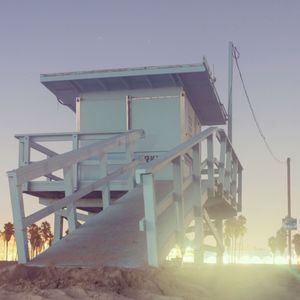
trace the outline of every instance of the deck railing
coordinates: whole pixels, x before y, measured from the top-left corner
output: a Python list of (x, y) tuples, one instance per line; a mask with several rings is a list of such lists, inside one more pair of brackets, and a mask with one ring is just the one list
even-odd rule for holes
[[(26, 166), (36, 161), (36, 156), (41, 157), (49, 158), (58, 155), (58, 151), (53, 149), (53, 146), (64, 152), (78, 149), (85, 145), (114, 137), (123, 133), (119, 132), (90, 132), (86, 133), (80, 132), (74, 132), (72, 133), (52, 133), (30, 134), (19, 134), (15, 136), (19, 141), (19, 167)], [(36, 185), (38, 190), (45, 188), (47, 191), (47, 188), (53, 189), (55, 182), (57, 191), (61, 186), (63, 191), (62, 179), (60, 174), (49, 173), (43, 175), (44, 179), (40, 178), (32, 182), (29, 181), (23, 184), (23, 191), (35, 191)], [(75, 190), (81, 179), (80, 176), (81, 170), (83, 166), (95, 166), (98, 164), (98, 160), (91, 159), (89, 160), (83, 161), (79, 164), (74, 165), (73, 176)], [(119, 157), (117, 152), (113, 154), (109, 154), (107, 158), (109, 167), (110, 166), (118, 164), (123, 164), (126, 157)], [(121, 150), (125, 155), (131, 155), (130, 150), (125, 147), (133, 147), (129, 144), (124, 146)], [(46, 183), (51, 181), (51, 185)]]
[[(203, 242), (203, 219), (214, 236), (221, 252), (223, 248), (223, 242), (209, 216), (204, 206), (205, 202), (214, 197), (217, 192), (221, 195), (222, 199), (230, 204), (235, 211), (241, 210), (242, 167), (224, 131), (213, 127), (207, 129), (150, 163), (139, 166), (136, 172), (136, 181), (143, 184), (144, 206), (145, 214), (140, 223), (140, 230), (146, 231), (148, 264), (152, 266), (159, 266), (165, 258), (172, 247), (176, 244), (182, 249), (184, 248), (185, 232), (191, 220), (195, 220), (194, 232), (195, 232), (194, 248), (196, 260), (202, 260), (204, 247)], [(173, 170), (171, 189), (168, 193), (161, 193), (157, 190), (155, 178), (156, 174), (171, 166)], [(188, 156), (192, 163), (190, 176), (184, 175), (184, 162)], [(219, 159), (215, 158), (214, 144), (219, 143)], [(205, 157), (202, 157), (201, 148), (206, 145)]]
[[(26, 263), (29, 259), (28, 250), (27, 227), (36, 222), (66, 207), (66, 213), (68, 221), (69, 231), (75, 230), (78, 225), (76, 211), (76, 201), (100, 187), (102, 188), (103, 209), (105, 209), (110, 203), (110, 182), (121, 175), (130, 172), (134, 177), (134, 171), (138, 163), (133, 157), (133, 143), (144, 136), (144, 130), (133, 130), (124, 133), (120, 133), (114, 136), (92, 144), (78, 148), (78, 141), (95, 139), (95, 135), (102, 135), (100, 134), (66, 134), (19, 136), (20, 140), (20, 163), (21, 167), (8, 173), (10, 190), (19, 262)], [(65, 197), (42, 209), (28, 216), (25, 216), (24, 209), (23, 193), (24, 185), (33, 180), (43, 176), (55, 180), (63, 181), (64, 187)], [(82, 187), (78, 185), (77, 170), (78, 163), (91, 158), (95, 159), (95, 156), (98, 161), (99, 169), (99, 174), (98, 179), (91, 183)], [(114, 149), (125, 145), (126, 153), (126, 164), (109, 173), (107, 165), (107, 154)], [(73, 141), (73, 150), (62, 154), (58, 154), (36, 142), (41, 141), (46, 141), (50, 139), (52, 141), (56, 139)], [(31, 147), (49, 157), (40, 161), (30, 163), (30, 151)], [(63, 170), (63, 178), (59, 178), (51, 173), (59, 170)]]

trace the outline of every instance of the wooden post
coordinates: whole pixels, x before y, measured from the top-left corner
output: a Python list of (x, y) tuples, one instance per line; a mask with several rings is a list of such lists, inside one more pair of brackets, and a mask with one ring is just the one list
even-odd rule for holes
[[(26, 166), (29, 165), (30, 161), (30, 153), (31, 155), (30, 146), (30, 141), (29, 136), (24, 136), (23, 139), (23, 159), (22, 166)], [(28, 190), (28, 182), (25, 182), (23, 185), (23, 190)]]
[[(106, 153), (99, 157), (100, 173), (100, 178), (105, 178), (108, 174), (107, 153), (106, 155)], [(103, 209), (106, 209), (110, 204), (110, 189), (109, 184), (106, 184), (102, 189), (102, 199)]]
[(54, 215), (54, 243), (55, 243), (61, 239), (63, 235), (63, 218), (61, 214), (61, 208), (60, 210), (55, 212)]
[[(65, 192), (65, 196), (67, 196), (72, 195), (74, 191), (73, 188), (73, 165), (63, 169), (64, 177)], [(77, 218), (76, 209), (76, 205), (74, 202), (67, 205), (67, 216), (69, 228), (69, 232), (70, 232), (74, 231), (77, 227)]]
[(225, 166), (226, 148), (226, 144), (227, 144), (225, 135), (223, 135), (221, 136), (220, 147), (220, 154), (219, 171), (219, 182), (222, 186), (222, 190), (224, 189), (225, 171)]
[(176, 236), (177, 243), (181, 250), (183, 257), (185, 251), (184, 246), (184, 207), (183, 202), (184, 204), (183, 185), (183, 165), (181, 156), (178, 156), (178, 157), (174, 159), (172, 163), (173, 167), (173, 187), (175, 199), (176, 214), (177, 228), (177, 238)]
[(24, 206), (23, 202), (22, 189), (20, 185), (18, 185), (17, 179), (16, 175), (14, 171), (8, 173), (11, 200), (15, 231), (17, 248), (18, 255), (18, 259), (19, 263), (27, 263), (29, 260), (28, 246), (27, 233), (27, 229), (24, 223), (24, 217), (25, 219), (24, 210)]
[(237, 204), (238, 211), (241, 211), (242, 209), (242, 170), (239, 166), (238, 175), (238, 206)]
[(236, 202), (237, 185), (238, 166), (238, 162), (235, 160), (233, 163), (231, 178), (231, 184), (230, 191), (232, 198), (231, 204), (234, 206), (236, 206), (237, 200)]
[(154, 174), (148, 173), (142, 175), (143, 188), (144, 204), (145, 218), (146, 228), (147, 250), (148, 263), (150, 266), (157, 267), (159, 266), (159, 257), (158, 248), (157, 233), (156, 210), (156, 204), (155, 187), (153, 175)]
[[(128, 136), (126, 137), (125, 152), (126, 150), (125, 156), (126, 154), (125, 160), (128, 164), (132, 162), (134, 158), (134, 152), (133, 150), (134, 146), (133, 142), (130, 142)], [(134, 182), (135, 170), (133, 170), (129, 172), (128, 179), (128, 189), (131, 190), (134, 188)]]
[(226, 153), (226, 165), (225, 170), (224, 187), (224, 191), (228, 198), (227, 200), (229, 200), (230, 190), (231, 181), (232, 165), (232, 152), (231, 147), (227, 142)]
[(213, 135), (211, 134), (207, 139), (207, 159), (208, 177), (208, 196), (210, 197), (214, 197), (214, 183), (215, 185), (214, 178), (214, 154), (213, 139)]
[[(75, 163), (73, 166), (73, 189), (75, 192), (78, 188), (78, 163)], [(72, 137), (72, 146), (73, 150), (77, 150), (79, 147), (79, 145), (78, 134), (73, 134)]]
[(198, 264), (203, 263), (204, 255), (203, 242), (204, 238), (203, 225), (203, 218), (201, 190), (201, 144), (199, 143), (193, 147), (192, 152), (192, 157), (193, 161), (192, 168), (193, 173), (194, 195), (193, 195), (195, 203), (194, 209), (195, 227), (194, 250), (194, 262)]
[(220, 242), (223, 244), (219, 245), (218, 244), (217, 242), (217, 264), (223, 264), (223, 253), (224, 249), (223, 240), (223, 220), (221, 219), (216, 219), (215, 222), (217, 234), (218, 234)]

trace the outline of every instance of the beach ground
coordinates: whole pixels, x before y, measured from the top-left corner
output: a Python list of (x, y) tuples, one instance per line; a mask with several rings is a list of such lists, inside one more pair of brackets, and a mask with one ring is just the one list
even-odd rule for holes
[(42, 268), (36, 267), (28, 267), (7, 262), (0, 262), (0, 299), (10, 300), (21, 299), (30, 299), (34, 300), (45, 299), (65, 300), (70, 299), (92, 299), (119, 300), (124, 299), (155, 300), (177, 299), (206, 300), (240, 300), (244, 299), (259, 300), (300, 299), (300, 268), (294, 267), (266, 265), (226, 265), (222, 266), (210, 265), (204, 265), (198, 268), (192, 265), (176, 266), (168, 266), (158, 269), (151, 268), (135, 269), (126, 269), (102, 267), (92, 269), (84, 268), (59, 268), (51, 266)]

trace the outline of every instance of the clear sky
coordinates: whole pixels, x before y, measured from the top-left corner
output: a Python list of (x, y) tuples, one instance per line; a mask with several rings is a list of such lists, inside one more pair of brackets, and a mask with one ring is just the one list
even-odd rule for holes
[[(300, 53), (299, 29), (300, 25), (300, 2), (296, 0), (209, 1), (195, 0), (81, 0), (28, 0), (24, 1), (10, 0), (0, 0), (0, 88), (1, 98), (0, 121), (0, 149), (1, 153), (0, 174), (0, 225), (12, 219), (6, 171), (17, 167), (18, 145), (13, 136), (17, 133), (29, 133), (75, 131), (75, 115), (66, 108), (58, 105), (54, 96), (39, 83), (39, 73), (154, 65), (194, 63), (202, 62), (202, 55), (206, 56), (217, 77), (216, 85), (222, 102), (227, 106), (227, 55), (228, 41), (232, 40), (241, 52), (240, 65), (258, 118), (266, 136), (276, 155), (284, 159), (290, 155), (292, 159), (292, 203), (294, 217), (300, 218), (300, 170), (300, 144), (299, 140), (300, 116)], [(281, 219), (287, 214), (286, 203), (286, 167), (276, 163), (266, 150), (256, 131), (235, 69), (234, 91), (233, 143), (245, 169), (243, 183), (243, 214), (248, 218), (248, 231), (245, 243), (250, 247), (267, 247), (267, 239), (281, 226)]]

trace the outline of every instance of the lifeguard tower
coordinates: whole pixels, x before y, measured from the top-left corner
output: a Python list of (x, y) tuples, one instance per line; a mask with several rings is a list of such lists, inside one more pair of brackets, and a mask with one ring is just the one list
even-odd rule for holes
[[(154, 266), (161, 265), (172, 248), (177, 244), (183, 253), (187, 242), (192, 243), (196, 261), (202, 262), (204, 250), (215, 251), (220, 262), (223, 251), (222, 224), (224, 219), (234, 216), (241, 210), (242, 193), (242, 167), (223, 129), (211, 126), (226, 124), (226, 112), (218, 97), (208, 65), (205, 60), (200, 64), (150, 67), (51, 74), (41, 75), (41, 83), (52, 92), (60, 103), (73, 111), (77, 129), (74, 133), (28, 134), (17, 135), (20, 147), (18, 170), (8, 171), (19, 261), (25, 263), (29, 262), (27, 234), (27, 226), (54, 214), (54, 245), (29, 263), (38, 265), (114, 265), (132, 267), (148, 264)], [(23, 193), (38, 197), (44, 208), (25, 217)], [(51, 144), (56, 146), (63, 142), (70, 142), (70, 150), (62, 153), (53, 150)], [(46, 159), (32, 162), (34, 152), (44, 155)], [(205, 237), (212, 235), (216, 245), (205, 245)], [(70, 233), (63, 238), (65, 220)]]

